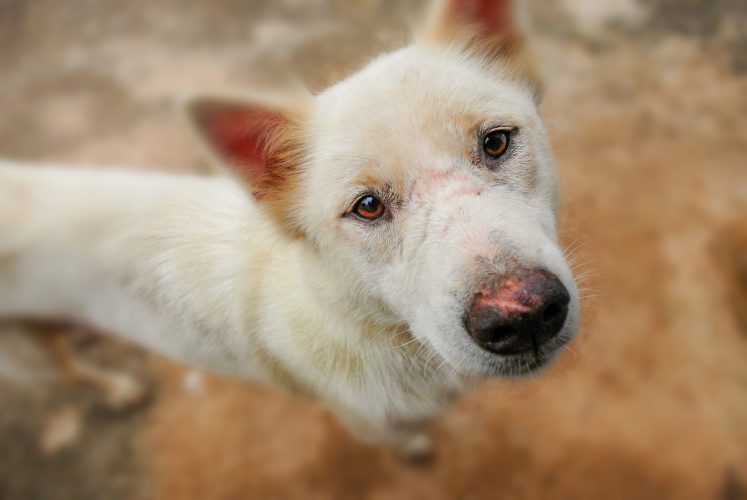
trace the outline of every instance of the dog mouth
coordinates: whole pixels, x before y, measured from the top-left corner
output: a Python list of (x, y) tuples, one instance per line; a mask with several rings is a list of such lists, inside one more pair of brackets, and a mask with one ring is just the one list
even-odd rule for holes
[(512, 354), (498, 354), (485, 349), (473, 350), (475, 345), (464, 353), (467, 357), (454, 359), (450, 356), (442, 356), (447, 359), (453, 370), (467, 377), (507, 379), (520, 379), (529, 378), (540, 374), (552, 365), (562, 353), (563, 348), (569, 350), (567, 346), (575, 336), (575, 329), (570, 325), (566, 324), (562, 331), (555, 337), (536, 344), (532, 349)]
[[(439, 355), (452, 370), (468, 378), (522, 379), (532, 377), (541, 373), (555, 362), (565, 347), (570, 343), (574, 336), (571, 331), (564, 332), (555, 337), (537, 345), (534, 349), (519, 353), (507, 355), (500, 355), (481, 349), (478, 353), (467, 354), (467, 359), (454, 359), (450, 356)], [(440, 366), (436, 362), (433, 366)], [(434, 348), (434, 352), (440, 352)], [(432, 350), (433, 346), (429, 344)]]
[(537, 353), (512, 355), (503, 359), (501, 364), (497, 369), (497, 376), (505, 378), (514, 378), (528, 376), (538, 373), (552, 363), (557, 354), (555, 351), (549, 354)]
[(491, 375), (503, 378), (520, 378), (534, 375), (539, 373), (548, 367), (556, 360), (560, 353), (561, 349), (565, 348), (572, 338), (570, 334), (561, 334), (540, 344), (535, 346), (532, 350), (520, 353), (500, 357), (495, 363), (491, 363)]

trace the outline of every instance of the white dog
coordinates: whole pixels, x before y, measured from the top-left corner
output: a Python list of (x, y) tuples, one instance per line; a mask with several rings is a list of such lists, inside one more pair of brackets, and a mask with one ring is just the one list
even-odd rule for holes
[(509, 0), (451, 0), (440, 5), (413, 45), (380, 57), (363, 70), (317, 96), (297, 96), (283, 100), (196, 99), (189, 108), (197, 129), (216, 156), (232, 168), (239, 180), (142, 173), (116, 173), (0, 162), (0, 317), (75, 320), (117, 335), (196, 367), (291, 389), (321, 401), (364, 439), (390, 442), (411, 454), (428, 450), (422, 426), (480, 376), (520, 376), (545, 366), (577, 331), (579, 302), (574, 280), (556, 240), (556, 173), (521, 40), (515, 31)]

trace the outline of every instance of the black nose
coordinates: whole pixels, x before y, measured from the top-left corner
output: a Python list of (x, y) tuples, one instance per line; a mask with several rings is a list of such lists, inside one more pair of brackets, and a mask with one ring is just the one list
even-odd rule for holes
[(476, 293), (465, 319), (465, 325), (468, 332), (482, 348), (501, 355), (512, 355), (532, 351), (559, 333), (565, 323), (570, 297), (567, 289), (555, 275), (540, 269), (521, 269), (500, 277), (485, 288)]

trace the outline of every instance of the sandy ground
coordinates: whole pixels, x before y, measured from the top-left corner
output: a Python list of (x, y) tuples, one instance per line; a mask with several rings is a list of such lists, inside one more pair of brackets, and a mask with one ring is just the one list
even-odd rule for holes
[[(473, 391), (434, 424), (438, 456), (432, 464), (404, 465), (389, 450), (358, 444), (320, 406), (247, 384), (192, 371), (115, 341), (76, 338), (76, 348), (84, 358), (133, 373), (151, 386), (150, 404), (124, 414), (107, 410), (93, 391), (66, 386), (23, 330), (8, 327), (0, 336), (0, 499), (50, 499), (431, 498), (442, 499), (519, 498), (747, 499), (747, 339), (730, 307), (733, 277), (714, 261), (714, 248), (732, 233), (722, 228), (747, 216), (747, 9), (741, 1), (669, 0), (600, 2), (568, 0), (532, 3), (545, 37), (540, 50), (548, 75), (544, 106), (564, 184), (562, 237), (575, 261), (585, 295), (581, 336), (553, 369), (535, 380), (516, 383), (493, 381)], [(418, 7), (402, 2), (283, 1), (160, 2), (1, 0), (0, 17), (0, 156), (185, 171), (207, 170), (176, 112), (179, 97), (202, 88), (243, 89), (262, 77), (255, 68), (288, 61), (315, 90), (343, 76), (381, 49), (399, 46), (407, 39), (406, 20)], [(287, 20), (304, 19), (307, 29), (294, 28)]]

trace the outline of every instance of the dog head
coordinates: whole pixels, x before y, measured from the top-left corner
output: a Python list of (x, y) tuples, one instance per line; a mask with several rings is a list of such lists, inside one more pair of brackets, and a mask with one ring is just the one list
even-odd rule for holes
[(544, 366), (577, 331), (579, 302), (571, 272), (556, 241), (557, 181), (547, 135), (537, 108), (537, 95), (515, 26), (511, 2), (504, 0), (450, 0), (440, 4), (415, 44), (377, 59), (360, 72), (300, 104), (250, 103), (208, 98), (195, 101), (190, 109), (198, 128), (215, 151), (244, 179), (257, 200), (287, 233), (306, 240), (341, 277), (340, 288), (364, 312), (380, 319), (406, 321), (413, 335), (434, 350), (459, 373), (479, 375), (519, 375)]

